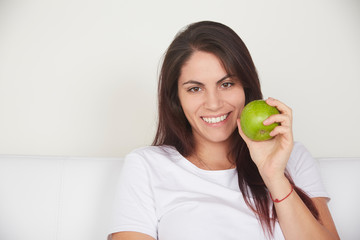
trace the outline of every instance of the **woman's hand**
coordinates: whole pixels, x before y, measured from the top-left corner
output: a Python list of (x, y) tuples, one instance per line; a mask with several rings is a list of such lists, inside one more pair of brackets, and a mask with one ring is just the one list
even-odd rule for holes
[(279, 180), (283, 180), (285, 168), (293, 147), (292, 118), (292, 110), (287, 106), (281, 102), (272, 98), (268, 98), (266, 103), (277, 108), (281, 114), (272, 115), (262, 123), (268, 125), (269, 125), (275, 122), (281, 123), (269, 134), (275, 138), (268, 140), (259, 142), (249, 139), (242, 131), (240, 124), (240, 119), (237, 121), (239, 133), (246, 143), (249, 149), (252, 159), (257, 166), (260, 173), (265, 183), (270, 184)]

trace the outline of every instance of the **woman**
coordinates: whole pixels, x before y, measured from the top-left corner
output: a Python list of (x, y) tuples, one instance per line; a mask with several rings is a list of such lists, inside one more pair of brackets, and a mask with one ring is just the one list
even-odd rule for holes
[(219, 23), (206, 21), (192, 24), (177, 35), (167, 50), (162, 67), (159, 82), (159, 120), (157, 133), (153, 145), (133, 151), (126, 158), (117, 194), (112, 240), (149, 239), (217, 239), (339, 239), (338, 235), (327, 206), (327, 195), (322, 184), (314, 160), (301, 144), (293, 143), (292, 128), (292, 110), (281, 102), (271, 98), (266, 100), (267, 104), (277, 107), (281, 114), (270, 116), (263, 124), (280, 123), (270, 134), (275, 138), (262, 142), (255, 142), (249, 139), (242, 133), (238, 119), (243, 108), (250, 101), (262, 98), (259, 81), (254, 64), (246, 47), (237, 34), (231, 28)]

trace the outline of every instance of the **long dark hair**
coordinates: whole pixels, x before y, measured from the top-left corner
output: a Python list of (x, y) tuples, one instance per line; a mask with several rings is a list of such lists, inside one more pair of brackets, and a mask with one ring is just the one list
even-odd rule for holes
[[(247, 48), (239, 36), (229, 27), (220, 23), (208, 21), (203, 21), (188, 25), (187, 27), (178, 33), (168, 48), (164, 57), (162, 67), (160, 72), (158, 90), (158, 107), (159, 117), (157, 130), (153, 145), (169, 145), (175, 147), (183, 156), (187, 157), (194, 153), (194, 149), (195, 145), (191, 127), (183, 112), (178, 95), (178, 81), (182, 67), (195, 51), (201, 51), (211, 53), (219, 58), (228, 74), (239, 79), (244, 89), (245, 95), (245, 104), (253, 100), (262, 99), (262, 94), (258, 75), (250, 54)], [(235, 160), (237, 166), (239, 187), (244, 197), (245, 202), (254, 212), (258, 218), (265, 233), (271, 236), (273, 232), (274, 225), (277, 218), (275, 209), (273, 204), (271, 209), (271, 200), (263, 180), (260, 175), (258, 170), (251, 158), (248, 148), (236, 129), (231, 136), (231, 148), (229, 154), (231, 158)], [(318, 218), (318, 214), (316, 209), (310, 198), (300, 189), (294, 186), (295, 190), (316, 218)], [(290, 176), (286, 174), (291, 183), (294, 184)], [(253, 204), (250, 200), (250, 194), (253, 198)]]

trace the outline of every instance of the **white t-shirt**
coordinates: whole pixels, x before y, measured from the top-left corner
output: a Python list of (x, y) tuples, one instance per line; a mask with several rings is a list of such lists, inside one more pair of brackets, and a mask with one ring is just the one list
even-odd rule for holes
[[(160, 240), (213, 240), (266, 239), (260, 224), (255, 215), (247, 206), (239, 189), (236, 169), (210, 171), (201, 169), (192, 164), (173, 148), (168, 146), (149, 146), (134, 151), (126, 156), (116, 195), (113, 224), (110, 231), (111, 233), (123, 231), (134, 231), (144, 233)], [(316, 162), (302, 144), (295, 143), (287, 168), (295, 183), (312, 197), (328, 197), (321, 180)], [(280, 226), (276, 222), (274, 234), (274, 239), (284, 239)]]

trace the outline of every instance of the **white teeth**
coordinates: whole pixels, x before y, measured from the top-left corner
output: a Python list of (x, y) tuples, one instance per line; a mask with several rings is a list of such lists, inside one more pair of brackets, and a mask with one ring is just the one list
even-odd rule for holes
[(218, 123), (225, 120), (228, 116), (228, 114), (226, 114), (220, 117), (212, 118), (207, 118), (203, 117), (202, 119), (206, 122), (209, 123)]

